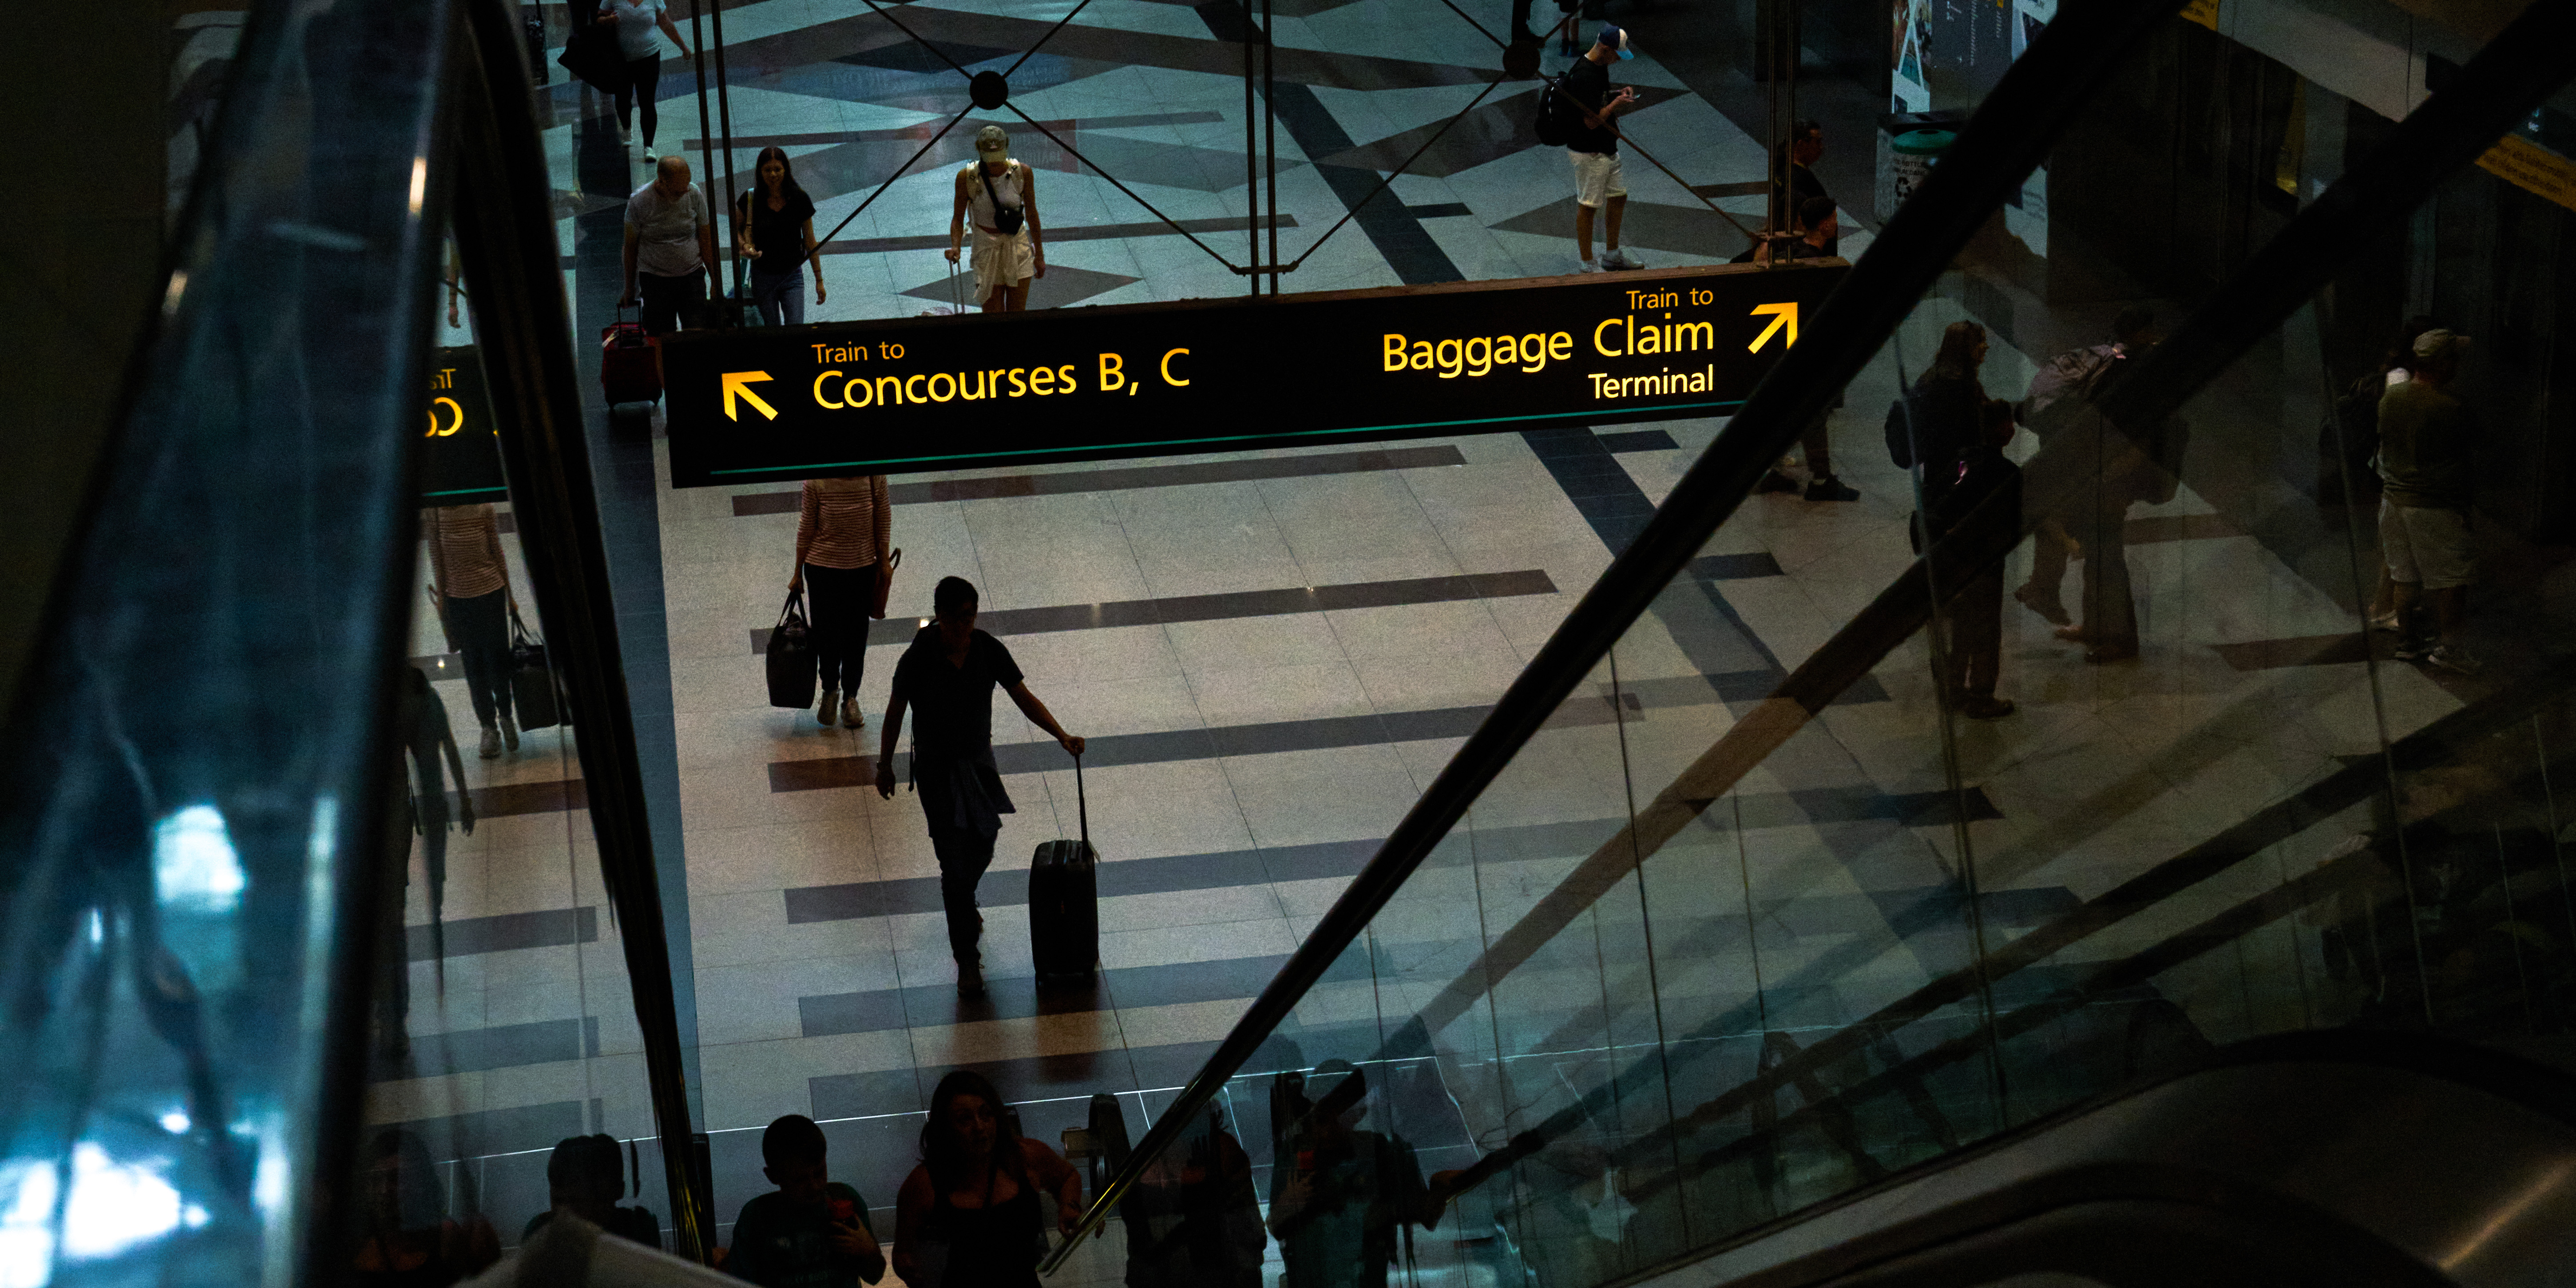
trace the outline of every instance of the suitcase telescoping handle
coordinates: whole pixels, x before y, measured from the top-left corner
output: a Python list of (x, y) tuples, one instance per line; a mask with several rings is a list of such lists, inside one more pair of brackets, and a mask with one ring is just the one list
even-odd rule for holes
[(1077, 803), (1080, 838), (1087, 853), (1090, 849), (1087, 821), (1087, 802), (1085, 798), (1081, 769), (1081, 757), (1079, 753), (1074, 753), (1074, 758), (1077, 780)]

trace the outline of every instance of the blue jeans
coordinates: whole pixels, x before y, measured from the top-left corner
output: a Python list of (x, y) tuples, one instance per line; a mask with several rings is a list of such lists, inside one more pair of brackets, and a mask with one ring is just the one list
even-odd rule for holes
[(782, 325), (804, 325), (805, 307), (802, 296), (804, 278), (801, 268), (784, 276), (772, 277), (755, 272), (750, 277), (752, 296), (765, 324), (774, 327)]

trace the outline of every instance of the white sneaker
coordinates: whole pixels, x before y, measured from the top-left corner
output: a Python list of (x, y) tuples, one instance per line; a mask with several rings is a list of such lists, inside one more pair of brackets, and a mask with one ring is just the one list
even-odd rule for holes
[(512, 753), (518, 752), (520, 745), (520, 732), (511, 714), (501, 714), (499, 718), (499, 728), (505, 746)]
[(1598, 262), (1589, 258), (1580, 259), (1576, 272), (1584, 274), (1591, 274), (1605, 271), (1603, 266)]
[(864, 728), (865, 721), (854, 694), (844, 699), (841, 712), (841, 722), (843, 727), (854, 730)]
[(479, 753), (481, 758), (488, 759), (498, 758), (501, 753), (501, 741), (499, 731), (493, 725), (482, 726)]
[(825, 689), (821, 696), (821, 701), (816, 713), (817, 720), (823, 727), (832, 727), (835, 723), (835, 710), (838, 700), (838, 690)]
[(1605, 269), (1616, 270), (1638, 270), (1646, 267), (1643, 263), (1630, 256), (1621, 248), (1608, 248), (1603, 253), (1601, 261)]
[(2461, 646), (2445, 643), (2437, 646), (2424, 656), (2422, 660), (2429, 667), (2463, 676), (2475, 676), (2482, 668), (2482, 663)]
[(642, 151), (642, 159), (646, 164), (658, 163), (659, 154), (649, 145)]
[(621, 124), (618, 128), (618, 140), (621, 145), (632, 144), (632, 134), (631, 127)]

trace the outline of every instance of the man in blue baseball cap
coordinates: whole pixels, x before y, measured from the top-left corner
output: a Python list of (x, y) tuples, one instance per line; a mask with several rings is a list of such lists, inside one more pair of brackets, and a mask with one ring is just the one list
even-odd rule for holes
[[(1574, 113), (1566, 146), (1575, 171), (1578, 204), (1575, 235), (1578, 246), (1580, 273), (1645, 267), (1618, 247), (1626, 197), (1613, 117), (1633, 109), (1638, 100), (1633, 86), (1611, 91), (1607, 66), (1614, 61), (1632, 58), (1627, 33), (1618, 26), (1604, 24), (1596, 42), (1558, 82), (1557, 89)], [(1596, 211), (1606, 211), (1603, 254), (1597, 266), (1592, 254), (1592, 229)]]

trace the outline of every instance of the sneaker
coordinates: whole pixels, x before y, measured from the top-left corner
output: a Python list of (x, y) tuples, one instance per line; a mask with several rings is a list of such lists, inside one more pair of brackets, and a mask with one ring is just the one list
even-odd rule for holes
[(1828, 474), (1816, 478), (1807, 485), (1804, 491), (1804, 499), (1810, 502), (1848, 502), (1857, 501), (1861, 495), (1858, 491), (1843, 484), (1835, 476)]
[(864, 719), (854, 695), (844, 698), (841, 713), (841, 722), (843, 727), (854, 730), (864, 728)]
[(1775, 469), (1767, 473), (1755, 489), (1756, 494), (1797, 492), (1802, 487), (1796, 480)]
[(1604, 250), (1602, 257), (1603, 266), (1608, 269), (1619, 270), (1639, 270), (1646, 267), (1643, 263), (1630, 256), (1621, 248), (1612, 247)]
[(622, 124), (617, 127), (618, 142), (622, 145), (631, 144), (633, 140), (630, 126)]
[(659, 159), (659, 153), (648, 143), (641, 151), (641, 160), (647, 164), (657, 163)]
[(500, 757), (502, 746), (498, 729), (491, 725), (484, 725), (481, 730), (480, 749), (480, 758), (489, 759)]
[(1579, 262), (1576, 272), (1580, 274), (1591, 274), (1605, 271), (1604, 267), (1598, 262), (1590, 258), (1582, 258)]
[(2463, 676), (2475, 676), (2482, 668), (2482, 663), (2461, 646), (2445, 643), (2437, 646), (2424, 655), (2423, 662), (2431, 668)]
[(2394, 650), (2393, 655), (2397, 660), (2408, 661), (2424, 661), (2437, 649), (2434, 641), (2402, 638)]
[(835, 711), (838, 700), (838, 694), (836, 690), (827, 689), (822, 692), (821, 700), (816, 713), (817, 722), (826, 728), (835, 725)]
[(1962, 717), (1981, 721), (1998, 719), (2014, 714), (2018, 705), (2011, 700), (1990, 695), (1961, 695), (1955, 707)]
[(2053, 590), (2024, 584), (2013, 591), (2016, 600), (2052, 624), (2072, 627), (2072, 618), (2059, 595)]
[(2404, 624), (2401, 618), (2393, 611), (2386, 614), (2370, 615), (2367, 619), (2368, 630), (2403, 634)]
[(520, 733), (511, 714), (499, 715), (498, 724), (504, 744), (511, 753), (518, 752), (520, 745)]

